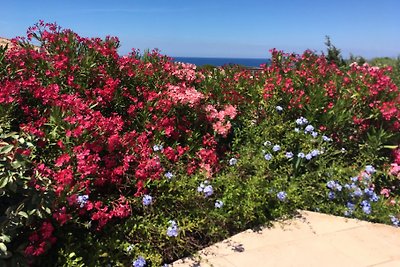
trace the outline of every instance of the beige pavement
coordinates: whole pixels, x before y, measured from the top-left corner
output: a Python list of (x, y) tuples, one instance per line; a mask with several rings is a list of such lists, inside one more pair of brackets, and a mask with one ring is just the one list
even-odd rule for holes
[(344, 267), (370, 266), (379, 267), (400, 267), (400, 228), (329, 215), (301, 210), (299, 218), (292, 219), (284, 222), (276, 222), (272, 228), (265, 228), (258, 231), (247, 230), (219, 243), (204, 249), (195, 256), (176, 261), (172, 267), (207, 267), (211, 266), (218, 267), (242, 267), (287, 266), (314, 266), (323, 267), (327, 266)]

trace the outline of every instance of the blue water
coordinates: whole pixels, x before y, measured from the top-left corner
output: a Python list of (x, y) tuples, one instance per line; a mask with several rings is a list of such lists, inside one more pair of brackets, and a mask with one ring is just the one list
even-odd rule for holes
[(209, 65), (217, 66), (221, 66), (229, 64), (235, 64), (242, 65), (248, 67), (258, 67), (262, 64), (267, 64), (271, 61), (270, 60), (265, 58), (216, 58), (196, 57), (175, 57), (174, 60), (176, 62), (181, 62), (195, 64), (196, 66)]

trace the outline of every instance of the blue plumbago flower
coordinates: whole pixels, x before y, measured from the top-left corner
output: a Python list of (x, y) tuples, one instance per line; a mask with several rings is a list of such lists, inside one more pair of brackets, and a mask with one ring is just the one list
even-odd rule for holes
[(213, 193), (213, 187), (211, 185), (207, 185), (206, 187), (205, 185), (203, 192), (205, 197), (208, 197), (212, 195)]
[(300, 131), (300, 129), (298, 128), (294, 128), (294, 131), (297, 133), (301, 132)]
[(281, 191), (277, 193), (277, 198), (281, 201), (285, 201), (287, 196), (286, 192), (282, 191)]
[(164, 176), (168, 179), (172, 179), (174, 175), (170, 172), (169, 171), (165, 173)]
[(309, 153), (305, 155), (305, 157), (307, 160), (311, 160), (312, 159), (312, 155), (313, 154)]
[(290, 152), (286, 152), (285, 154), (286, 158), (290, 159), (291, 158), (295, 155), (293, 153), (289, 151)]
[(371, 212), (371, 207), (370, 203), (366, 200), (363, 200), (361, 203), (362, 209), (365, 214), (370, 214)]
[(332, 181), (328, 181), (326, 186), (330, 189), (333, 190), (341, 191), (342, 189), (342, 187), (339, 182), (331, 180)]
[(275, 153), (276, 152), (282, 149), (281, 148), (279, 145), (274, 145), (272, 149)]
[(362, 209), (365, 214), (371, 214), (371, 206), (365, 205), (367, 206), (363, 206)]
[(179, 229), (176, 222), (174, 220), (170, 220), (169, 222), (170, 226), (167, 229), (167, 236), (172, 237), (177, 237), (179, 232)]
[(364, 192), (367, 196), (371, 196), (375, 193), (374, 192), (373, 188), (366, 188), (365, 187)]
[(346, 204), (347, 210), (345, 210), (344, 215), (347, 216), (351, 216), (356, 208), (356, 205), (350, 202), (346, 202), (348, 203)]
[(151, 205), (152, 203), (153, 198), (149, 195), (144, 195), (142, 201), (143, 205), (146, 206)]
[(307, 124), (308, 122), (308, 120), (306, 118), (302, 117), (301, 117), (296, 120), (296, 124), (301, 126)]
[(81, 195), (77, 197), (77, 201), (79, 205), (80, 203), (80, 207), (83, 208), (86, 204), (89, 198), (88, 195)]
[(314, 127), (311, 125), (307, 125), (305, 128), (305, 133), (309, 132), (313, 132), (314, 131)]
[(356, 187), (352, 193), (349, 195), (352, 197), (361, 197), (363, 194), (362, 190), (358, 187)]
[(393, 225), (397, 227), (399, 227), (400, 225), (400, 220), (396, 217), (392, 215), (389, 215), (390, 218)]
[(141, 256), (139, 256), (136, 260), (132, 262), (132, 266), (135, 267), (144, 267), (146, 264), (146, 260)]
[(235, 158), (231, 158), (229, 161), (229, 165), (232, 166), (237, 164), (237, 159)]
[(200, 184), (197, 188), (197, 192), (203, 192), (204, 190), (204, 186), (205, 188), (207, 183), (208, 185), (208, 181), (203, 181), (205, 182), (201, 183)]
[(163, 146), (161, 145), (154, 145), (153, 147), (153, 151), (156, 151), (154, 152), (159, 151), (163, 150)]
[(312, 157), (316, 157), (317, 156), (321, 153), (318, 149), (315, 149), (311, 151), (311, 153)]
[(322, 137), (323, 141), (328, 142), (332, 141), (332, 139), (324, 135)]
[(205, 187), (204, 183), (200, 183), (200, 184), (197, 189), (198, 192), (203, 192), (204, 191), (204, 187)]
[(302, 152), (298, 153), (297, 157), (298, 155), (298, 158), (304, 158), (305, 156), (306, 155)]
[(370, 197), (370, 201), (375, 202), (377, 202), (379, 200), (379, 196), (374, 192), (373, 193)]
[(362, 172), (362, 178), (366, 184), (367, 183), (371, 180), (371, 178), (370, 174), (364, 172), (363, 174)]
[(365, 171), (370, 174), (372, 174), (376, 172), (375, 168), (371, 165), (367, 165), (365, 168)]
[(329, 181), (328, 181), (326, 186), (330, 189), (332, 189), (333, 190), (336, 186), (336, 181), (331, 180)]
[(336, 197), (335, 193), (333, 191), (329, 191), (328, 196), (328, 198), (332, 200), (333, 199)]
[(273, 144), (269, 141), (265, 141), (264, 144), (264, 146), (270, 146)]
[(338, 191), (342, 191), (342, 186), (338, 183), (337, 182), (335, 190), (336, 189)]
[(351, 177), (351, 181), (356, 182), (358, 181), (358, 177), (356, 175), (355, 177)]
[(354, 211), (356, 207), (356, 205), (350, 202), (346, 202), (348, 203), (346, 205), (348, 209)]
[(276, 109), (278, 112), (282, 112), (283, 110), (283, 108), (282, 107), (278, 105), (277, 107), (276, 105)]
[(345, 210), (344, 213), (345, 216), (351, 216), (353, 212), (350, 210)]
[(222, 208), (224, 204), (223, 201), (219, 200), (216, 200), (215, 204), (215, 208)]
[(351, 185), (349, 184), (344, 184), (344, 186), (346, 189), (350, 189), (351, 187)]
[(265, 160), (269, 160), (268, 161), (272, 159), (272, 155), (268, 153), (269, 154), (265, 154), (264, 156)]
[(318, 136), (318, 133), (314, 131), (312, 132), (311, 133), (312, 137), (315, 138)]

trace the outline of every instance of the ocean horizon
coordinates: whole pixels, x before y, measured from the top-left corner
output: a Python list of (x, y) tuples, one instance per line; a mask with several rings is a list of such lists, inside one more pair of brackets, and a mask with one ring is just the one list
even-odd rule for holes
[(206, 57), (172, 57), (173, 61), (177, 62), (190, 63), (200, 67), (201, 66), (205, 65), (222, 66), (230, 64), (235, 64), (244, 66), (249, 67), (260, 67), (260, 65), (264, 64), (268, 64), (270, 63), (270, 59), (264, 58), (226, 58)]

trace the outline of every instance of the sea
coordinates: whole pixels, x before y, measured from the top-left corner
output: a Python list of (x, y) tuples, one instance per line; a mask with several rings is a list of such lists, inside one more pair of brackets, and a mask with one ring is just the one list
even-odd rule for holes
[(260, 65), (264, 64), (268, 64), (270, 63), (270, 59), (264, 58), (223, 58), (201, 57), (173, 57), (173, 60), (176, 62), (190, 63), (200, 67), (201, 66), (205, 65), (222, 66), (230, 64), (240, 65), (248, 67), (260, 67)]

